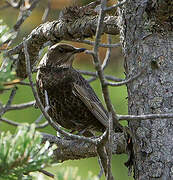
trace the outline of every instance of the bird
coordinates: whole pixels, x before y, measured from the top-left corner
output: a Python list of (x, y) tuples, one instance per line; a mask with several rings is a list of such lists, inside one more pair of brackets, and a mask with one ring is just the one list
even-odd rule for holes
[(86, 136), (93, 136), (94, 132), (104, 132), (108, 126), (109, 115), (94, 91), (86, 79), (75, 69), (73, 67), (74, 56), (79, 53), (83, 52), (87, 49), (83, 48), (76, 48), (71, 45), (67, 44), (55, 44), (49, 48), (48, 52), (44, 55), (38, 66), (38, 69), (36, 79), (36, 85), (38, 94), (41, 101), (44, 107), (46, 106), (45, 91), (47, 94), (49, 107), (48, 112), (53, 121), (57, 123), (64, 128), (69, 130), (72, 132), (76, 132), (81, 135)]

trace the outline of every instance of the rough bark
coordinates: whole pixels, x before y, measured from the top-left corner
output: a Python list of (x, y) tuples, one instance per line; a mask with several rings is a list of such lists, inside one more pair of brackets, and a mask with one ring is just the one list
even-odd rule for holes
[[(80, 8), (78, 7), (71, 7), (64, 10), (61, 14), (58, 20), (56, 20), (52, 22), (47, 22), (39, 26), (32, 31), (25, 40), (27, 43), (28, 47), (28, 51), (30, 55), (31, 66), (33, 67), (34, 65), (38, 63), (39, 50), (43, 47), (44, 44), (48, 42), (48, 41), (52, 43), (52, 44), (57, 43), (63, 40), (82, 40), (89, 37), (93, 37), (95, 34), (97, 26), (98, 18), (98, 13), (93, 10), (85, 6)], [(19, 54), (18, 59), (16, 72), (18, 77), (23, 78), (27, 78), (25, 60), (23, 49), (23, 41), (22, 43), (12, 50), (8, 51), (8, 55), (17, 54)], [(104, 19), (103, 26), (103, 33), (111, 34), (116, 36), (119, 32), (117, 25), (117, 17), (115, 16), (111, 16), (107, 14)]]
[[(56, 143), (57, 145), (57, 149), (54, 150), (54, 157), (56, 161), (57, 161), (76, 160), (86, 158), (92, 157), (96, 157), (97, 155), (96, 147), (94, 144), (77, 140), (71, 140), (59, 138), (59, 137), (44, 133), (42, 133), (43, 137), (43, 141), (44, 143), (47, 139), (50, 143)], [(123, 133), (115, 133), (113, 136), (112, 153), (115, 154), (119, 154), (126, 153), (126, 141)]]
[[(125, 65), (126, 75), (130, 76), (138, 71), (142, 67), (147, 67), (145, 73), (136, 80), (127, 85), (128, 93), (128, 108), (129, 114), (139, 115), (144, 114), (161, 113), (171, 113), (173, 108), (173, 38), (172, 17), (173, 11), (170, 6), (171, 1), (161, 1), (131, 0), (119, 9), (119, 16), (120, 20), (119, 22), (121, 37), (125, 58)], [(134, 157), (133, 161), (134, 173), (134, 178), (142, 180), (153, 179), (164, 179), (166, 180), (173, 179), (173, 123), (173, 119), (165, 119), (167, 118), (156, 121), (149, 120), (143, 121), (130, 121), (129, 126), (134, 135), (132, 139), (133, 146), (132, 150)], [(160, 16), (164, 15), (163, 18)]]

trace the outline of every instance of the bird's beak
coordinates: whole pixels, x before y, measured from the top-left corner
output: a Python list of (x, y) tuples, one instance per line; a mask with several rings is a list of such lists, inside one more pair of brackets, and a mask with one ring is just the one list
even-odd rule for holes
[(74, 53), (78, 53), (83, 52), (87, 49), (84, 48), (76, 48), (74, 51)]

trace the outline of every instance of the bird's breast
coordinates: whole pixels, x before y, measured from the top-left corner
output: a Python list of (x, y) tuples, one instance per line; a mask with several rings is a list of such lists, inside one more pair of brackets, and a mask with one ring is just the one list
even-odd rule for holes
[(39, 73), (37, 76), (37, 82), (39, 82), (39, 85), (42, 86), (43, 89), (47, 90), (49, 95), (52, 96), (52, 95), (57, 97), (62, 96), (66, 96), (64, 95), (69, 94), (69, 96), (72, 92), (72, 88), (75, 77), (74, 77), (69, 68), (41, 68)]

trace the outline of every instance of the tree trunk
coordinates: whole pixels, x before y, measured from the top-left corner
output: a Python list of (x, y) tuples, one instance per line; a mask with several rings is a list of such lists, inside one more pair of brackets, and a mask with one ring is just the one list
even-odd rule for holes
[[(121, 40), (125, 57), (125, 69), (127, 77), (132, 76), (142, 68), (145, 68), (145, 72), (136, 80), (127, 85), (128, 95), (128, 108), (129, 114), (139, 115), (144, 114), (156, 113), (160, 114), (173, 112), (173, 24), (172, 26), (173, 18), (173, 2), (169, 1), (135, 0), (129, 0), (124, 6), (119, 9), (119, 24), (121, 36)], [(129, 123), (129, 126), (133, 133), (134, 137), (132, 138), (134, 159), (133, 157), (134, 177), (136, 179), (144, 180), (151, 179), (162, 179), (166, 180), (173, 179), (173, 119), (164, 119), (160, 120), (152, 120), (134, 121)]]

